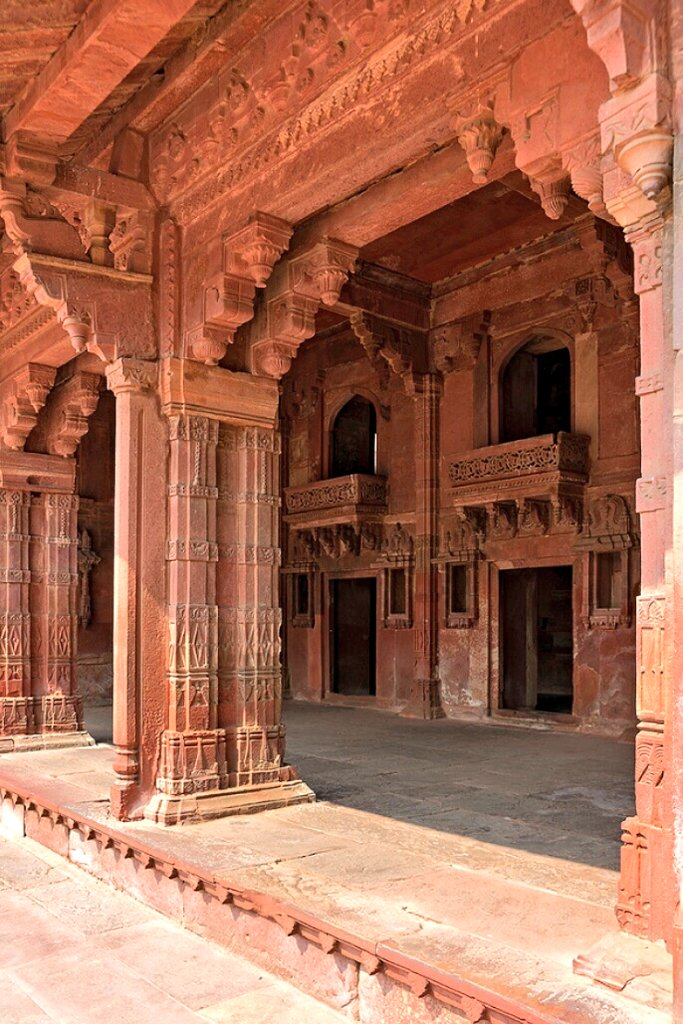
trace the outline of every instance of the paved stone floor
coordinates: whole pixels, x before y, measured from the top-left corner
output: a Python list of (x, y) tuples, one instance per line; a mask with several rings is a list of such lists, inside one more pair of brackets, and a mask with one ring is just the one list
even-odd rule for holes
[[(200, 865), (227, 884), (297, 908), (340, 931), (415, 958), (500, 992), (517, 985), (540, 1004), (563, 1004), (570, 996), (584, 1006), (586, 1021), (659, 1021), (670, 998), (670, 965), (647, 966), (627, 987), (631, 1008), (602, 986), (592, 987), (572, 974), (572, 958), (602, 942), (619, 939), (614, 914), (621, 819), (631, 811), (633, 752), (629, 744), (574, 734), (446, 721), (422, 722), (366, 710), (288, 704), (289, 756), (320, 797), (316, 803), (167, 829), (142, 821), (119, 826), (131, 842), (151, 845), (177, 862)], [(13, 782), (37, 785), (92, 821), (108, 824), (108, 798), (113, 750), (105, 746), (0, 756), (0, 773), (11, 791)], [(101, 741), (109, 736), (110, 712), (96, 708), (87, 715), (88, 728)], [(341, 1010), (349, 995), (341, 984), (338, 1001), (326, 1000)]]
[(43, 847), (27, 839), (0, 839), (0, 1021), (4, 1024), (100, 1024), (208, 1024), (340, 1024), (344, 1017), (236, 956), (166, 920), (162, 916), (73, 867)]
[[(377, 711), (286, 702), (283, 714), (288, 728), (287, 755), (320, 800), (495, 845), (615, 870), (619, 867), (620, 822), (634, 811), (633, 745), (612, 739), (516, 726), (482, 725), (443, 720), (424, 723)], [(111, 733), (110, 708), (92, 708), (85, 715), (92, 735), (100, 741), (109, 741)]]

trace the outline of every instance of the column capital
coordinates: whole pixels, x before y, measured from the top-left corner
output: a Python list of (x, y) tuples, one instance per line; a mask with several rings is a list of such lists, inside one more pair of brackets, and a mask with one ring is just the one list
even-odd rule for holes
[(124, 393), (150, 391), (155, 389), (158, 381), (158, 365), (156, 361), (141, 360), (129, 358), (119, 358), (105, 368), (108, 388), (117, 396)]

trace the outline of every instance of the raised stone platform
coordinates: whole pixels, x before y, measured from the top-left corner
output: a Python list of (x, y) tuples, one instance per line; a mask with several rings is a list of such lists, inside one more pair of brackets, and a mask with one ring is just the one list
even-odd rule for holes
[(640, 945), (640, 977), (622, 973), (622, 993), (575, 975), (572, 961), (596, 945), (618, 940), (614, 912), (616, 871), (506, 847), (498, 838), (494, 844), (324, 801), (168, 830), (148, 821), (123, 825), (109, 818), (107, 801), (112, 749), (101, 746), (89, 749), (0, 756), (1, 826), (7, 831), (26, 834), (177, 921), (279, 974), (301, 989), (364, 1024), (422, 1024), (451, 1021), (544, 1024), (573, 1021), (585, 1024), (662, 1024), (670, 1019), (670, 975), (666, 953)]

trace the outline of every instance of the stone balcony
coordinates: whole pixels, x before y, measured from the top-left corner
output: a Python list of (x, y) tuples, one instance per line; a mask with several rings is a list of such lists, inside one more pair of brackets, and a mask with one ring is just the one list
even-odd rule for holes
[(575, 515), (579, 515), (584, 489), (589, 473), (589, 436), (561, 432), (556, 435), (552, 434), (481, 448), (465, 453), (449, 466), (452, 501), (458, 507), (489, 509), (502, 506), (515, 506), (518, 510), (533, 503), (547, 505), (557, 510), (569, 503), (575, 507)]
[(284, 505), (285, 521), (296, 527), (312, 524), (355, 522), (368, 517), (373, 518), (384, 515), (387, 510), (387, 481), (385, 477), (362, 474), (352, 474), (336, 478), (288, 488), (284, 490)]

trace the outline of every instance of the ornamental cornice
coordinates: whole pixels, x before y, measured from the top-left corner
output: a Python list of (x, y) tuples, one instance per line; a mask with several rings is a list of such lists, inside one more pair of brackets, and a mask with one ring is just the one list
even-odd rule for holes
[[(244, 183), (256, 173), (298, 151), (306, 139), (320, 133), (352, 111), (365, 99), (390, 87), (419, 64), (443, 53), (443, 47), (457, 35), (462, 42), (476, 29), (484, 10), (503, 0), (462, 0), (443, 5), (438, 13), (425, 16), (421, 22), (395, 36), (390, 51), (386, 45), (370, 60), (366, 59), (349, 69), (343, 80), (334, 83), (296, 115), (279, 124), (249, 148), (247, 142), (241, 155), (235, 156), (242, 132), (254, 138), (248, 127), (241, 126), (239, 134), (226, 121), (225, 104), (220, 104), (209, 116), (203, 138), (187, 139), (179, 123), (167, 126), (161, 147), (153, 157), (152, 179), (155, 190), (181, 224), (191, 223), (224, 195)], [(261, 127), (265, 110), (260, 105), (250, 122), (257, 132)], [(465, 72), (454, 57), (452, 82), (462, 81)], [(179, 181), (178, 177), (184, 167), (197, 176), (194, 181)], [(186, 158), (190, 150), (194, 153), (201, 152), (205, 164)], [(242, 121), (243, 111), (237, 110), (235, 121)], [(218, 132), (216, 123), (217, 117), (221, 124)]]

